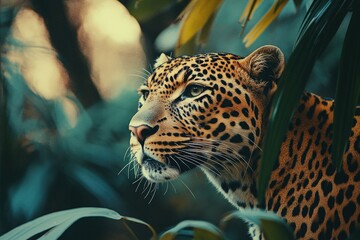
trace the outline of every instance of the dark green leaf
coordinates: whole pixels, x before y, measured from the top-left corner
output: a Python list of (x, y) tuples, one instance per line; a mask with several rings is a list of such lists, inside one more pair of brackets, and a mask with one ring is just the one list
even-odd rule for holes
[(320, 1), (314, 1), (304, 20), (297, 44), (289, 60), (277, 90), (272, 100), (271, 110), (266, 133), (263, 144), (263, 156), (258, 183), (259, 197), (258, 195), (259, 202), (263, 202), (265, 197), (266, 188), (274, 165), (278, 158), (279, 150), (282, 142), (286, 134), (289, 122), (303, 92), (316, 59), (326, 47), (339, 27), (348, 10), (351, 0), (339, 1), (318, 0)]
[(279, 239), (286, 240), (290, 240), (294, 239), (293, 233), (290, 228), (285, 221), (275, 214), (270, 212), (266, 212), (261, 210), (244, 210), (242, 211), (236, 211), (228, 215), (222, 219), (222, 225), (224, 226), (226, 223), (235, 218), (239, 218), (252, 223), (256, 224), (264, 235), (267, 240), (275, 240)]
[(358, 226), (351, 234), (349, 238), (347, 239), (350, 240), (356, 240), (360, 239), (360, 229)]
[(129, 11), (139, 22), (143, 22), (148, 20), (154, 16), (167, 8), (172, 7), (170, 6), (177, 2), (170, 0), (155, 0), (157, 1), (149, 0), (131, 0), (128, 7)]
[(360, 42), (358, 36), (360, 17), (360, 1), (354, 1), (353, 8), (353, 12), (347, 31), (343, 46), (337, 83), (335, 99), (334, 114), (333, 139), (332, 152), (332, 161), (339, 171), (342, 164), (343, 155), (345, 151), (351, 131), (354, 113), (360, 97)]

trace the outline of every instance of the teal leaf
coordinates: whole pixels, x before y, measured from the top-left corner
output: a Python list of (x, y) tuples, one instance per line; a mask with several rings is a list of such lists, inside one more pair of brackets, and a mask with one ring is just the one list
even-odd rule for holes
[(51, 230), (44, 234), (40, 239), (45, 240), (51, 240), (56, 239), (61, 236), (64, 231), (70, 227), (73, 223), (82, 218), (87, 217), (103, 217), (112, 219), (117, 220), (123, 219), (129, 221), (142, 224), (146, 226), (151, 230), (152, 234), (152, 239), (156, 239), (156, 233), (154, 229), (148, 224), (140, 220), (133, 218), (125, 217), (112, 210), (104, 208), (75, 208), (77, 209), (66, 210), (48, 214), (26, 223), (16, 228), (1, 236), (0, 235), (0, 240), (25, 240), (30, 238), (38, 234), (51, 229)]
[(266, 212), (262, 210), (255, 210), (251, 209), (251, 210), (246, 209), (241, 211), (236, 211), (226, 216), (222, 220), (222, 224), (223, 226), (233, 219), (238, 218), (242, 219), (246, 221), (254, 224), (258, 226), (264, 235), (266, 240), (276, 240), (280, 239), (285, 240), (291, 240), (295, 239), (292, 231), (286, 222), (281, 218), (275, 214), (271, 212)]
[(221, 240), (225, 238), (222, 232), (219, 228), (208, 222), (191, 220), (187, 220), (181, 222), (174, 227), (169, 230), (165, 232), (160, 236), (160, 240), (174, 240), (181, 236), (188, 239), (207, 240)]

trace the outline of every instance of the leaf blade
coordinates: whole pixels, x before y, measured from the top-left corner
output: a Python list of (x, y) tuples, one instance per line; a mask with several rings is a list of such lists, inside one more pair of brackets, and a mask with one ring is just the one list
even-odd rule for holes
[(354, 1), (353, 6), (353, 12), (347, 31), (343, 46), (341, 57), (336, 89), (334, 111), (333, 139), (332, 152), (332, 160), (338, 171), (341, 169), (343, 158), (351, 131), (354, 114), (360, 98), (360, 75), (359, 71), (360, 67), (360, 44), (357, 35), (358, 27), (357, 25), (360, 20), (360, 6), (359, 1)]
[(230, 221), (235, 218), (239, 218), (257, 225), (265, 236), (266, 239), (271, 240), (281, 239), (286, 240), (293, 240), (294, 238), (293, 232), (283, 219), (271, 212), (266, 212), (262, 210), (245, 209), (241, 211), (235, 211), (224, 217), (221, 221), (221, 225), (224, 226)]
[(87, 217), (104, 217), (116, 220), (122, 219), (142, 224), (148, 227), (152, 232), (152, 239), (156, 239), (157, 234), (152, 227), (148, 224), (140, 220), (134, 218), (122, 216), (116, 212), (112, 210), (104, 208), (87, 207), (83, 208), (79, 208), (61, 211), (48, 214), (28, 222), (22, 225), (15, 228), (1, 236), (0, 235), (0, 240), (16, 240), (29, 239), (35, 235), (50, 229), (49, 235), (45, 234), (41, 239), (55, 239), (59, 237), (62, 233), (76, 221), (82, 218)]
[(289, 1), (285, 0), (277, 0), (268, 11), (260, 20), (250, 31), (244, 38), (243, 41), (245, 43), (245, 47), (249, 47), (265, 30), (275, 19), (280, 13), (287, 3)]
[(218, 240), (225, 239), (225, 238), (221, 230), (212, 224), (207, 222), (202, 221), (190, 220), (186, 220), (179, 223), (174, 227), (165, 232), (160, 236), (160, 240), (172, 240), (176, 239), (176, 237), (182, 234), (184, 234), (185, 229), (186, 231), (186, 235), (193, 234), (191, 235), (195, 238), (192, 239), (201, 239)]

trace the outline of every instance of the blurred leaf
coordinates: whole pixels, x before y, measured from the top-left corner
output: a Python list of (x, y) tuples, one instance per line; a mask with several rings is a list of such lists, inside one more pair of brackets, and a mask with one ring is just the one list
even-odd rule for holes
[(303, 2), (303, 0), (293, 0), (295, 6), (297, 10), (300, 8)]
[(32, 218), (36, 213), (40, 211), (48, 195), (49, 188), (53, 182), (54, 178), (54, 170), (51, 162), (41, 162), (40, 163), (31, 165), (27, 170), (25, 176), (21, 179), (17, 185), (13, 186), (10, 190), (10, 209), (13, 214), (18, 217), (20, 216), (24, 216), (28, 219)]
[(248, 0), (248, 2), (239, 20), (241, 23), (242, 21), (242, 27), (241, 36), (244, 31), (248, 22), (250, 21), (257, 8), (258, 8), (263, 1), (264, 0)]
[(212, 14), (202, 29), (199, 36), (198, 43), (199, 43), (198, 45), (202, 46), (206, 44), (208, 40), (209, 34), (210, 36), (210, 31), (212, 27), (215, 18), (215, 14), (216, 13)]
[(172, 24), (162, 31), (156, 38), (155, 43), (155, 47), (158, 52), (164, 52), (173, 51), (175, 48), (178, 37), (179, 36), (180, 24), (178, 21), (176, 24)]
[(305, 18), (306, 23), (301, 24), (307, 29), (301, 35), (297, 44), (289, 60), (272, 101), (271, 111), (269, 116), (269, 120), (263, 144), (263, 157), (260, 171), (258, 184), (259, 196), (258, 195), (259, 202), (263, 202), (266, 190), (273, 166), (278, 159), (279, 150), (286, 133), (289, 122), (302, 94), (303, 94), (308, 78), (314, 65), (316, 59), (319, 55), (326, 47), (339, 27), (349, 7), (351, 0), (339, 1), (332, 1), (331, 4), (327, 4), (328, 0), (314, 1)]
[(260, 5), (263, 1), (264, 0), (248, 0), (248, 2), (241, 16), (239, 21), (243, 21), (243, 20), (247, 21), (251, 20), (252, 17), (256, 10)]
[(341, 57), (336, 89), (334, 112), (333, 138), (332, 151), (332, 160), (337, 169), (341, 170), (343, 157), (353, 124), (353, 119), (357, 103), (358, 105), (360, 94), (360, 44), (358, 36), (360, 17), (360, 1), (353, 1), (353, 12), (347, 31), (343, 46)]
[(186, 236), (190, 239), (205, 240), (218, 240), (225, 239), (225, 238), (221, 230), (212, 224), (208, 222), (191, 220), (187, 220), (181, 222), (174, 227), (164, 233), (160, 236), (160, 240), (174, 240), (178, 238), (176, 237), (182, 236)]
[(87, 217), (103, 217), (118, 220), (122, 219), (133, 222), (142, 224), (146, 226), (151, 230), (152, 234), (152, 239), (156, 239), (157, 234), (153, 228), (148, 224), (140, 220), (133, 218), (124, 217), (120, 215), (115, 211), (104, 208), (78, 208), (74, 209), (61, 211), (45, 215), (22, 225), (1, 236), (0, 235), (0, 240), (25, 240), (45, 231), (51, 229), (51, 230), (43, 235), (40, 239), (51, 240), (56, 239), (61, 236), (64, 231), (68, 228), (76, 221), (82, 218)]
[(67, 170), (65, 172), (99, 200), (103, 204), (108, 206), (117, 207), (113, 205), (115, 204), (120, 205), (124, 205), (119, 197), (116, 193), (114, 189), (103, 179), (97, 174), (88, 169), (83, 165), (72, 164), (67, 166)]
[(181, 46), (175, 48), (174, 54), (177, 58), (177, 56), (188, 55), (194, 54), (195, 51), (197, 46), (196, 41), (197, 35), (195, 35), (195, 36), (188, 41), (188, 42)]
[(260, 228), (261, 232), (265, 235), (265, 239), (270, 240), (276, 240), (280, 239), (285, 240), (291, 240), (295, 238), (292, 231), (286, 222), (281, 218), (275, 214), (271, 212), (267, 212), (260, 210), (243, 210), (241, 211), (236, 211), (224, 217), (221, 221), (221, 225), (226, 225), (230, 221), (235, 218), (239, 218), (252, 223), (256, 224)]
[(222, 0), (210, 0), (212, 1), (204, 0), (192, 0), (180, 15), (181, 21), (181, 27), (177, 47), (181, 46), (188, 42), (192, 38), (193, 38), (198, 31), (202, 29), (208, 20), (214, 13), (218, 8), (222, 2)]
[(149, 0), (131, 0), (128, 6), (129, 12), (140, 22), (144, 22), (148, 20), (156, 15), (162, 11), (163, 11), (168, 8), (176, 2), (172, 0), (155, 0), (157, 1)]
[(251, 30), (244, 38), (243, 41), (245, 43), (245, 47), (249, 47), (264, 31), (274, 20), (280, 13), (288, 1), (286, 0), (277, 0), (272, 6), (269, 10), (262, 18)]

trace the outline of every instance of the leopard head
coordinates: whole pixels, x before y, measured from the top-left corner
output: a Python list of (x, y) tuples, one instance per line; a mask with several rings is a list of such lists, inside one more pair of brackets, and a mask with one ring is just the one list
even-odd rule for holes
[(270, 100), (277, 87), (277, 82), (284, 68), (284, 58), (282, 52), (275, 46), (263, 46), (244, 58), (232, 54), (214, 53), (170, 58), (162, 54), (155, 64), (156, 69), (139, 89), (141, 94), (137, 112), (133, 117), (129, 125), (131, 133), (130, 145), (131, 153), (139, 166), (143, 175), (151, 182), (160, 182), (175, 179), (181, 174), (196, 167), (200, 167), (208, 174), (216, 176), (246, 167), (254, 149), (261, 141), (264, 122), (263, 117)]

